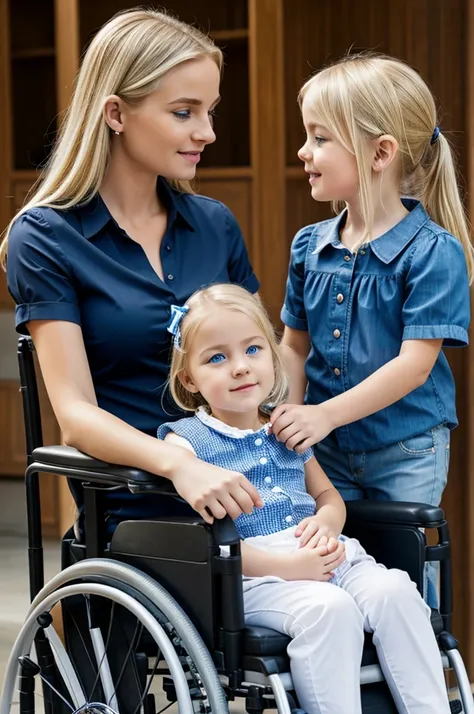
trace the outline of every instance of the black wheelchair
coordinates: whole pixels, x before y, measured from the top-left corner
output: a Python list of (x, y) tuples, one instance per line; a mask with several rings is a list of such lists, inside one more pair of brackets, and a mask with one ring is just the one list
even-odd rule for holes
[[(70, 712), (116, 714), (157, 714), (176, 702), (181, 714), (229, 712), (229, 702), (243, 697), (248, 714), (259, 714), (268, 708), (284, 714), (302, 713), (293, 688), (287, 654), (288, 636), (262, 627), (244, 626), (240, 544), (233, 522), (228, 517), (210, 527), (197, 517), (121, 522), (108, 543), (104, 535), (103, 494), (109, 489), (125, 488), (134, 493), (157, 493), (169, 498), (177, 495), (169, 481), (136, 469), (106, 464), (66, 446), (43, 446), (32, 341), (24, 336), (19, 340), (18, 351), (27, 448), (26, 480), (31, 607), (9, 658), (0, 705), (0, 714), (11, 714), (12, 704), (18, 696), (20, 714), (34, 714), (38, 696), (45, 714), (66, 714)], [(459, 694), (451, 703), (452, 712), (474, 713), (470, 683), (455, 639), (451, 634), (451, 586), (449, 530), (442, 509), (422, 504), (360, 501), (349, 503), (345, 533), (358, 539), (376, 559), (390, 567), (403, 568), (422, 591), (425, 561), (440, 561), (440, 607), (431, 614), (444, 668), (454, 670)], [(85, 499), (85, 540), (77, 540), (72, 528), (62, 540), (62, 571), (44, 586), (39, 484), (40, 472), (59, 474), (82, 482)], [(381, 671), (371, 636), (367, 633), (360, 675), (363, 714), (391, 714), (397, 711)], [(427, 545), (424, 529), (437, 529), (437, 545)]]

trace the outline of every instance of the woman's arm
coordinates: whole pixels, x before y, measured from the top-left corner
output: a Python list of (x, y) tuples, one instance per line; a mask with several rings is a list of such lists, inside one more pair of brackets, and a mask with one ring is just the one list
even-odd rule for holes
[(81, 328), (72, 322), (49, 321), (29, 321), (28, 328), (34, 342), (47, 392), (64, 438), (65, 443), (96, 458), (112, 463), (136, 467), (164, 477), (172, 481), (178, 493), (208, 522), (212, 522), (212, 517), (221, 518), (228, 514), (234, 519), (243, 512), (250, 513), (254, 506), (263, 505), (258, 492), (242, 474), (203, 463), (192, 454), (173, 444), (167, 444), (141, 432), (113, 415), (98, 407), (83, 340)]
[(294, 404), (303, 404), (307, 384), (307, 380), (305, 372), (305, 363), (309, 353), (310, 347), (310, 342), (308, 332), (294, 329), (286, 326), (280, 346), (284, 363), (290, 378), (290, 389), (288, 402)]
[(319, 405), (304, 406), (289, 404), (284, 404), (277, 407), (272, 414), (272, 429), (279, 440), (285, 443), (288, 448), (301, 452), (323, 439), (334, 429), (362, 419), (391, 405), (425, 383), (435, 363), (442, 345), (443, 339), (428, 339), (424, 340), (404, 340), (399, 355), (381, 367), (358, 385)]

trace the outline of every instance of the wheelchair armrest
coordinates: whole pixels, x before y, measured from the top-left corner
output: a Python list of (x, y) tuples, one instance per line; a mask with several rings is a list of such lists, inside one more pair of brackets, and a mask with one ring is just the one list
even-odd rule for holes
[(133, 493), (140, 493), (144, 492), (172, 496), (178, 495), (173, 485), (169, 480), (151, 473), (135, 468), (117, 465), (98, 460), (83, 453), (72, 447), (55, 445), (35, 448), (32, 454), (32, 461), (27, 470), (41, 471), (41, 470), (104, 485), (126, 487)]
[(378, 523), (400, 525), (406, 525), (414, 527), (436, 528), (443, 524), (446, 519), (442, 508), (421, 503), (361, 500), (346, 502), (347, 518), (352, 524), (363, 523)]

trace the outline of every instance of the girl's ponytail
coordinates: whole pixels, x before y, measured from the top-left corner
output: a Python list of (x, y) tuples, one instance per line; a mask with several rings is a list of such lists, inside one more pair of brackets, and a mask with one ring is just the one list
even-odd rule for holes
[(440, 132), (435, 142), (427, 147), (425, 154), (422, 158), (420, 168), (416, 178), (415, 193), (432, 219), (454, 236), (459, 239), (463, 247), (467, 264), (470, 283), (472, 283), (474, 275), (474, 249), (471, 243), (470, 228), (460, 194), (452, 150), (446, 137)]

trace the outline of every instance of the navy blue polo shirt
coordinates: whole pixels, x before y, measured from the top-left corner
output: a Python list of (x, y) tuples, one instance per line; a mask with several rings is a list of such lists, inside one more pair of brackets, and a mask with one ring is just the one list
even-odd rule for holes
[(158, 194), (168, 211), (168, 225), (159, 250), (165, 280), (158, 278), (141, 246), (130, 238), (112, 217), (101, 197), (97, 195), (87, 204), (63, 211), (43, 207), (32, 209), (19, 217), (12, 228), (9, 240), (7, 272), (8, 288), (16, 304), (16, 329), (23, 334), (27, 333), (27, 323), (32, 320), (59, 320), (72, 322), (81, 326), (92, 377), (99, 406), (147, 434), (154, 435), (159, 424), (184, 415), (171, 401), (166, 385), (169, 371), (171, 337), (167, 330), (171, 304), (183, 304), (195, 290), (212, 283), (227, 282), (239, 284), (253, 292), (258, 291), (259, 284), (250, 264), (241, 231), (231, 211), (220, 202), (207, 197), (177, 192), (163, 179), (158, 179)]

